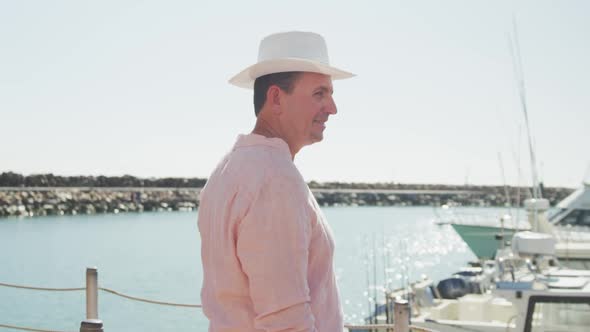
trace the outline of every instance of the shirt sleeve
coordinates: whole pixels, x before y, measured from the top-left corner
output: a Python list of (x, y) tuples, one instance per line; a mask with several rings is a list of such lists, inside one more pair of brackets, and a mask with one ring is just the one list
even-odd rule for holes
[(255, 328), (270, 332), (275, 331), (291, 332), (300, 331), (315, 331), (315, 321), (310, 305), (310, 293), (307, 280), (308, 257), (311, 234), (311, 226), (309, 210), (307, 206), (307, 196), (303, 194), (298, 183), (289, 179), (275, 179), (268, 182), (253, 200), (250, 208), (239, 225), (237, 241), (237, 253), (243, 270), (248, 278), (250, 294), (256, 315), (254, 324)]

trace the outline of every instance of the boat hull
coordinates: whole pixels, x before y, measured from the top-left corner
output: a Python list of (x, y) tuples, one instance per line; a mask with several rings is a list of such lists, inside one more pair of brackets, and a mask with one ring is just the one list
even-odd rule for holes
[[(480, 259), (494, 259), (496, 252), (502, 245), (507, 243), (517, 231), (521, 231), (521, 229), (507, 228), (502, 229), (498, 227), (490, 226), (475, 225), (451, 223), (452, 227), (469, 247), (474, 254)], [(502, 235), (503, 240), (497, 238), (497, 235)]]
[[(478, 259), (493, 259), (497, 251), (502, 246), (502, 241), (495, 236), (503, 233), (504, 245), (510, 245), (510, 240), (517, 231), (523, 231), (526, 229), (517, 229), (509, 227), (502, 229), (500, 227), (464, 224), (450, 223), (453, 228), (468, 246)], [(555, 254), (562, 266), (574, 269), (590, 269), (590, 246), (585, 242), (569, 242), (558, 242)]]

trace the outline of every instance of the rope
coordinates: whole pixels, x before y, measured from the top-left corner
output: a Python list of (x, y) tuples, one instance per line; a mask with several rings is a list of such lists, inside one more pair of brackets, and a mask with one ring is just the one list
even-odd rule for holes
[[(63, 292), (72, 291), (81, 291), (87, 288), (54, 288), (40, 287), (26, 286), (11, 284), (4, 283), (0, 283), (0, 286), (22, 289), (34, 290), (45, 291), (59, 291)], [(52, 330), (48, 330), (32, 328), (15, 326), (11, 325), (0, 324), (0, 328), (6, 328), (24, 331), (43, 332), (66, 332), (68, 331)]]
[[(149, 303), (161, 305), (174, 306), (181, 307), (200, 308), (203, 307), (199, 304), (184, 304), (151, 300), (143, 298), (136, 297), (124, 294), (108, 288), (99, 287), (98, 289), (127, 299)], [(77, 288), (52, 288), (40, 287), (26, 286), (4, 283), (0, 282), (0, 286), (10, 287), (14, 288), (23, 289), (33, 290), (48, 291), (59, 291), (63, 292), (70, 291), (83, 291), (87, 289), (85, 287)]]
[(68, 331), (52, 330), (48, 330), (31, 328), (14, 326), (10, 325), (0, 324), (0, 328), (6, 328), (24, 331), (43, 332), (70, 332)]
[[(99, 290), (121, 297), (131, 300), (154, 304), (179, 307), (198, 308), (203, 306), (199, 304), (186, 304), (167, 302), (153, 300), (127, 295), (111, 289), (103, 287), (98, 287)], [(0, 283), (1, 286), (23, 289), (46, 291), (82, 291), (87, 289), (85, 287), (75, 288), (55, 288), (37, 287), (17, 285), (14, 284)], [(394, 324), (354, 325), (348, 324), (343, 327), (350, 329), (370, 329), (389, 328), (393, 328)], [(0, 324), (0, 328), (9, 328), (26, 331), (43, 332), (64, 332), (66, 331), (50, 330), (36, 329), (6, 325)], [(412, 331), (425, 332), (435, 332), (432, 330), (412, 325), (409, 326)]]
[(41, 287), (25, 286), (12, 284), (2, 283), (0, 281), (0, 286), (10, 287), (14, 288), (25, 289), (33, 290), (48, 291), (60, 291), (64, 292), (67, 291), (82, 291), (87, 289), (85, 287), (77, 288), (49, 288)]
[(199, 304), (183, 304), (167, 302), (158, 301), (141, 298), (128, 295), (115, 291), (111, 289), (100, 287), (98, 289), (118, 296), (132, 300), (144, 302), (154, 304), (172, 306), (181, 307), (200, 308), (203, 306)]

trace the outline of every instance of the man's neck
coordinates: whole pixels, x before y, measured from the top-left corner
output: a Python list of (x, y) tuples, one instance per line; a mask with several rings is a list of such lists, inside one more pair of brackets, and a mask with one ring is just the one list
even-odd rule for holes
[(258, 119), (252, 132), (254, 134), (256, 134), (264, 136), (268, 138), (276, 138), (274, 137), (282, 138), (280, 134), (273, 128), (269, 124), (269, 123), (262, 119)]
[(292, 146), (288, 140), (284, 136), (280, 134), (280, 132), (273, 127), (269, 122), (262, 118), (258, 118), (255, 125), (254, 129), (252, 130), (252, 134), (257, 134), (269, 138), (279, 138), (286, 142), (289, 147), (293, 160), (295, 155), (299, 150)]

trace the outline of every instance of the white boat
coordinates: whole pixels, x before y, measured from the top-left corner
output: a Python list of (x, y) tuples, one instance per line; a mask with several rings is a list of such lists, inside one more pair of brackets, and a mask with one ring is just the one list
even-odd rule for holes
[(528, 214), (527, 221), (511, 222), (512, 218), (503, 217), (501, 221), (493, 223), (465, 221), (458, 219), (449, 223), (479, 259), (488, 259), (493, 258), (497, 250), (508, 244), (506, 239), (510, 239), (517, 232), (531, 229), (552, 235), (556, 240), (556, 256), (564, 265), (574, 268), (590, 269), (590, 183), (586, 183), (556, 205), (558, 210), (548, 218), (547, 213), (549, 206), (547, 199), (530, 199), (525, 201), (525, 208)]
[[(434, 288), (431, 280), (423, 280), (412, 285), (409, 298), (411, 305), (411, 325), (443, 332), (473, 331), (488, 332), (530, 332), (534, 331), (573, 332), (589, 331), (590, 322), (590, 270), (572, 270), (558, 266), (558, 260), (553, 256), (555, 252), (555, 239), (543, 233), (523, 232), (515, 234), (512, 247), (501, 250), (494, 261), (490, 261), (478, 268), (470, 267), (452, 278), (443, 280)], [(366, 320), (369, 322), (384, 323), (391, 320), (384, 314), (393, 312), (391, 301), (387, 305), (383, 305), (377, 313)], [(388, 294), (389, 299), (406, 294), (405, 289)], [(353, 329), (354, 332), (367, 331), (386, 331), (386, 329)]]

